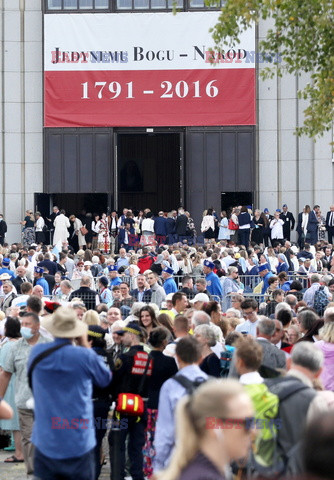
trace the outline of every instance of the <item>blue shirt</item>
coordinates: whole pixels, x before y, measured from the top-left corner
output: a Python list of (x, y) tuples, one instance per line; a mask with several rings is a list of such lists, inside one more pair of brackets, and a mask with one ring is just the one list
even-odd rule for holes
[(273, 276), (274, 274), (270, 271), (262, 278), (263, 284), (263, 285), (261, 293), (264, 294), (267, 290), (269, 287), (269, 278)]
[(36, 281), (36, 285), (38, 285), (42, 286), (43, 290), (43, 294), (45, 295), (49, 295), (49, 285), (45, 278), (41, 277)]
[[(0, 270), (0, 275), (4, 273), (6, 273), (10, 275), (12, 280), (13, 279), (16, 277), (14, 273), (14, 272), (9, 269), (5, 267), (2, 267)], [(1, 281), (0, 284), (2, 283)]]
[[(159, 396), (158, 413), (159, 411), (156, 427), (154, 445), (156, 452), (153, 462), (153, 468), (155, 473), (162, 470), (167, 467), (175, 442), (175, 412), (176, 406), (180, 398), (186, 395), (186, 389), (178, 382), (172, 378), (169, 378), (162, 386)], [(179, 370), (179, 374), (181, 374), (190, 380), (203, 379), (207, 379), (208, 378), (207, 374), (202, 371), (199, 366), (194, 364), (195, 365), (189, 365)]]
[(163, 285), (163, 287), (167, 295), (170, 293), (174, 293), (178, 291), (178, 289), (174, 279), (171, 277), (170, 277), (166, 279)]
[(42, 352), (61, 343), (69, 343), (65, 347), (53, 352), (36, 366), (33, 372), (33, 389), (35, 401), (35, 419), (33, 427), (32, 442), (45, 456), (55, 459), (63, 459), (81, 456), (93, 449), (96, 444), (93, 414), (92, 391), (92, 383), (104, 389), (111, 382), (111, 372), (105, 365), (103, 357), (98, 355), (91, 349), (72, 345), (68, 339), (56, 338), (54, 342), (37, 345), (32, 349), (28, 363), (28, 369), (34, 358)]
[(109, 288), (104, 288), (100, 293), (100, 298), (102, 303), (108, 304), (112, 304), (113, 303), (113, 299), (111, 291)]
[(127, 258), (125, 258), (119, 257), (116, 263), (118, 269), (123, 266), (129, 266), (129, 262)]
[(222, 287), (219, 278), (214, 272), (210, 272), (210, 273), (206, 275), (207, 289), (210, 294), (213, 295), (221, 296), (222, 294)]
[(109, 288), (113, 288), (112, 287), (120, 284), (121, 282), (122, 284), (122, 280), (118, 277), (113, 278), (110, 282), (109, 287)]

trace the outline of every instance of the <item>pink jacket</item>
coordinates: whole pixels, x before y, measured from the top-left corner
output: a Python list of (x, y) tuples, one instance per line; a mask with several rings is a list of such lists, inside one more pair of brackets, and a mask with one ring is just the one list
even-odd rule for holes
[(334, 391), (334, 343), (331, 343), (321, 340), (313, 344), (322, 351), (324, 355), (324, 366), (323, 371), (320, 377), (325, 389), (328, 390)]

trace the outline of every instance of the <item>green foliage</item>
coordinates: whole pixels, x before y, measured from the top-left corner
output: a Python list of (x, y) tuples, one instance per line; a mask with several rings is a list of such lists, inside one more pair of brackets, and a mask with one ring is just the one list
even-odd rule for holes
[[(218, 22), (212, 30), (212, 34), (216, 45), (216, 49), (233, 46), (238, 40), (241, 32), (253, 24), (258, 24), (260, 20), (272, 19), (274, 27), (267, 31), (266, 37), (259, 42), (258, 48), (259, 52), (279, 53), (282, 59), (281, 63), (273, 61), (270, 68), (261, 69), (260, 74), (263, 79), (271, 78), (276, 74), (280, 75), (284, 73), (299, 74), (307, 71), (310, 75), (311, 81), (304, 90), (299, 92), (299, 97), (308, 101), (308, 106), (305, 111), (305, 118), (304, 125), (296, 130), (298, 135), (306, 134), (311, 137), (321, 135), (332, 127), (334, 107), (334, 0), (226, 0), (226, 4), (222, 7)], [(207, 0), (207, 6), (216, 6), (216, 0)]]

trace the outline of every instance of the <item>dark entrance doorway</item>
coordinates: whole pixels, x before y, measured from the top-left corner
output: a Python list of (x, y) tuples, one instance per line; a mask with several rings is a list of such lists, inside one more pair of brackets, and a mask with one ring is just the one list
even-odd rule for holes
[(93, 214), (95, 213), (100, 214), (107, 211), (108, 207), (113, 206), (108, 204), (108, 194), (100, 193), (92, 194), (52, 194), (52, 204), (51, 208), (56, 205), (61, 209), (65, 210), (67, 215), (76, 214), (74, 215), (79, 216), (83, 210), (87, 213), (89, 212)]
[(137, 210), (149, 208), (155, 213), (161, 210), (168, 211), (178, 207), (181, 199), (180, 185), (182, 161), (180, 151), (180, 133), (145, 133), (141, 134), (125, 133), (117, 133), (118, 189), (118, 209), (120, 210), (125, 207)]
[(221, 209), (227, 211), (229, 214), (233, 206), (253, 206), (253, 196), (252, 192), (221, 192)]

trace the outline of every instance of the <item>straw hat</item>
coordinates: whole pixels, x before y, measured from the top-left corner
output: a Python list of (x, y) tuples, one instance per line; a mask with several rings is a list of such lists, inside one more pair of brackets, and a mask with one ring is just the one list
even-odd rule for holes
[(73, 309), (66, 307), (59, 307), (54, 314), (45, 320), (43, 325), (54, 337), (63, 338), (74, 338), (79, 337), (86, 333), (87, 333), (87, 325), (83, 322), (77, 319), (75, 312)]

